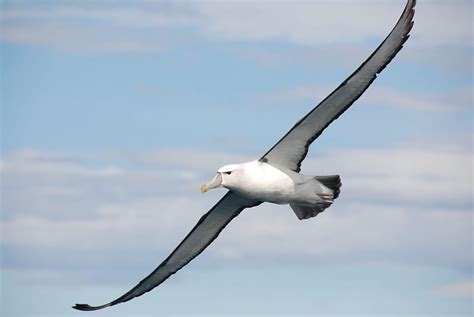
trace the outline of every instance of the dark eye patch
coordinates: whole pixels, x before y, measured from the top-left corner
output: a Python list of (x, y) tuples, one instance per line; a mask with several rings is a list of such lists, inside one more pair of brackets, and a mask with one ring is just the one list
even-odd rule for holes
[(229, 175), (233, 172), (229, 171), (227, 172), (223, 172), (228, 175)]

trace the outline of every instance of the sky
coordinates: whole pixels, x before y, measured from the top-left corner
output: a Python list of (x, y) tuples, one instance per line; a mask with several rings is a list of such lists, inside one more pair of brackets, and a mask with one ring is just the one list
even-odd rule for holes
[(333, 205), (315, 218), (300, 221), (288, 206), (266, 204), (243, 211), (199, 257), (149, 294), (94, 314), (71, 310), (73, 303), (103, 304), (117, 298), (153, 270), (171, 252), (205, 212), (226, 192), (222, 188), (202, 195), (198, 189), (223, 165), (256, 159), (365, 60), (394, 26), (405, 5), (404, 0), (316, 1), (108, 1), (104, 0), (10, 1), (0, 0), (1, 208), (0, 218), (1, 292), (0, 316), (215, 316), (306, 315), (329, 316), (470, 316), (474, 313), (473, 240), (473, 1), (418, 1), (411, 39), (362, 97), (314, 142), (301, 170), (306, 175), (342, 175), (342, 192)]

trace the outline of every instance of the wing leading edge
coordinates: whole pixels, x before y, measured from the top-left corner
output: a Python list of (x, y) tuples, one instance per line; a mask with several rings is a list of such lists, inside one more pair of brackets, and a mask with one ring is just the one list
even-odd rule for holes
[(409, 37), (409, 33), (413, 25), (414, 8), (417, 0), (408, 0), (405, 8), (400, 18), (394, 28), (380, 45), (360, 67), (344, 81), (327, 97), (305, 116), (294, 125), (268, 152), (264, 154), (260, 160), (267, 160), (269, 163), (282, 166), (290, 169), (299, 172), (301, 167), (301, 163), (306, 156), (310, 145), (323, 131), (331, 122), (335, 120), (355, 102), (364, 92), (376, 78), (379, 73), (385, 68), (400, 50)]
[(128, 301), (145, 293), (148, 292), (160, 284), (183, 267), (202, 252), (205, 248), (215, 240), (219, 234), (230, 221), (240, 213), (243, 209), (256, 206), (261, 203), (253, 201), (232, 192), (228, 192), (210, 211), (201, 217), (201, 218), (192, 230), (179, 245), (155, 270), (126, 293), (112, 302), (99, 306), (91, 306), (87, 304), (77, 304), (72, 307), (79, 310), (88, 311), (98, 310), (124, 302)]

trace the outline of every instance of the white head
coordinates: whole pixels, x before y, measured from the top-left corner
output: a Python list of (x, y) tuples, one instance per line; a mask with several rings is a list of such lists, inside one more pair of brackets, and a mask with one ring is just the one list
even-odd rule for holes
[(223, 187), (230, 189), (238, 184), (239, 180), (242, 176), (242, 168), (241, 168), (243, 164), (233, 164), (227, 165), (222, 167), (218, 169), (217, 174), (210, 182), (201, 186), (201, 192), (204, 193), (214, 188)]

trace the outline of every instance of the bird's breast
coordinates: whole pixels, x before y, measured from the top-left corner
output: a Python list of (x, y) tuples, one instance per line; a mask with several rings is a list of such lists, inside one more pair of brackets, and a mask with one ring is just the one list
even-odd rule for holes
[(257, 200), (270, 202), (280, 204), (288, 203), (294, 195), (295, 189), (295, 185), (293, 181), (289, 176), (278, 169), (267, 163), (255, 161), (250, 163), (245, 167), (245, 171), (242, 175), (239, 184), (233, 189), (244, 195)]

